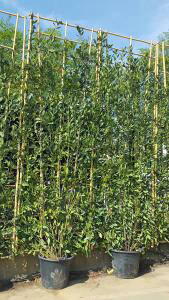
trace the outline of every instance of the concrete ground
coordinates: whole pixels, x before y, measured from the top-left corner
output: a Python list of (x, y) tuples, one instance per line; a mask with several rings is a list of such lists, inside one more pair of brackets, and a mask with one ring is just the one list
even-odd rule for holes
[(56, 291), (47, 290), (41, 287), (39, 280), (32, 282), (16, 283), (12, 288), (2, 292), (0, 292), (0, 300), (61, 300), (169, 300), (169, 264), (157, 266), (152, 272), (143, 275), (135, 279), (131, 280), (121, 279), (117, 278), (112, 275), (100, 275), (93, 273), (93, 275), (91, 274), (90, 278), (83, 278), (76, 280), (71, 281), (68, 287), (62, 290)]

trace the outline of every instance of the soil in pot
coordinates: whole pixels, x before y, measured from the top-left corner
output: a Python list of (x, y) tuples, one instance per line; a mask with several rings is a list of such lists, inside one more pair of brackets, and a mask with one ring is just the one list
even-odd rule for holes
[(40, 264), (40, 270), (41, 276), (42, 286), (48, 289), (60, 289), (65, 288), (68, 284), (69, 279), (69, 275), (70, 263), (73, 257), (69, 258), (52, 259), (48, 259), (41, 256), (39, 256)]
[(139, 252), (131, 251), (123, 251), (113, 250), (112, 253), (112, 266), (114, 270), (114, 274), (118, 277), (122, 278), (131, 279), (137, 277), (138, 275), (139, 270), (140, 254)]

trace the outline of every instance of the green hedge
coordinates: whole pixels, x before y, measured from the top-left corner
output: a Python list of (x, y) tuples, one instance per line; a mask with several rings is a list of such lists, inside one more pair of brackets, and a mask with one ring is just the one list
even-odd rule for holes
[[(67, 254), (80, 253), (90, 254), (90, 250), (115, 248), (130, 250), (146, 249), (168, 239), (169, 153), (169, 121), (168, 91), (164, 90), (162, 76), (156, 79), (152, 69), (148, 78), (148, 57), (139, 58), (132, 55), (132, 49), (125, 49), (121, 54), (112, 49), (111, 45), (107, 48), (106, 37), (102, 35), (100, 41), (96, 41), (89, 56), (89, 44), (83, 41), (78, 47), (69, 42), (63, 43), (54, 38), (41, 38), (39, 41), (33, 33), (29, 64), (26, 64), (22, 75), (20, 52), (13, 63), (4, 49), (0, 50), (0, 154), (0, 251), (2, 256), (6, 255), (26, 253), (41, 253), (60, 256)], [(157, 175), (157, 195), (152, 196), (152, 182)], [(153, 113), (156, 104), (158, 108), (158, 121), (155, 125)], [(157, 142), (158, 148), (158, 158), (154, 157), (154, 146)], [(153, 129), (158, 126), (157, 136), (153, 136)], [(63, 56), (65, 56), (65, 68), (63, 73)], [(155, 176), (153, 171), (156, 164), (157, 168)], [(40, 52), (40, 62), (37, 58)], [(21, 85), (24, 89), (21, 95)]]

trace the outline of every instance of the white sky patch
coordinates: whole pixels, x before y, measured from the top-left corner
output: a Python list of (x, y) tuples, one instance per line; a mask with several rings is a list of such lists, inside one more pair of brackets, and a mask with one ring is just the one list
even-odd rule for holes
[(158, 13), (154, 15), (153, 16), (150, 21), (150, 33), (147, 34), (143, 37), (149, 40), (155, 40), (157, 41), (160, 34), (161, 34), (164, 32), (168, 32), (169, 30), (169, 0), (160, 0), (159, 2), (159, 6)]
[(22, 15), (27, 15), (29, 12), (26, 8), (22, 7), (17, 0), (0, 0), (1, 4), (2, 2), (4, 6), (8, 6), (9, 7), (14, 11), (11, 12), (15, 13), (18, 13)]

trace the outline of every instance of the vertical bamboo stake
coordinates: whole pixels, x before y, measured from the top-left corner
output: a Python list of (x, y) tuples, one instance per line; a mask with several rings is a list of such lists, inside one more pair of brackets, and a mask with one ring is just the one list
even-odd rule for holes
[(162, 42), (162, 49), (163, 63), (163, 70), (164, 76), (163, 74), (164, 78), (164, 88), (166, 89), (167, 88), (166, 73), (166, 69), (165, 54), (165, 42)]
[[(10, 90), (11, 86), (11, 82), (10, 80), (7, 84), (7, 95), (6, 102), (5, 111), (3, 123), (4, 126), (4, 128), (7, 120), (8, 111), (9, 103)], [(12, 62), (14, 65), (15, 52), (16, 44), (16, 40), (18, 25), (19, 16), (17, 13), (16, 20), (14, 34), (13, 40), (12, 53)], [(3, 134), (2, 139), (3, 137), (2, 143), (4, 143), (4, 131)], [(0, 170), (1, 168), (1, 160), (0, 162)]]
[(92, 29), (91, 36), (90, 37), (89, 50), (89, 57), (91, 53), (92, 44), (93, 38), (93, 27)]
[(14, 33), (13, 46), (12, 56), (12, 60), (14, 60), (14, 57), (16, 45), (16, 41), (18, 26), (19, 14), (17, 14), (16, 19), (15, 29)]
[[(15, 192), (14, 209), (14, 223), (13, 232), (12, 247), (13, 253), (15, 252), (16, 248), (16, 242), (17, 238), (16, 231), (16, 218), (17, 214), (18, 198), (19, 186), (18, 182), (19, 183), (20, 168), (19, 166), (20, 162), (18, 158), (17, 159), (17, 168), (16, 181)], [(16, 45), (17, 30), (18, 26), (18, 20), (19, 16), (17, 13), (15, 28), (13, 42), (12, 59), (14, 63), (14, 61)], [(9, 82), (8, 93), (8, 98), (10, 93), (11, 82)], [(19, 153), (20, 151), (20, 143), (19, 141), (18, 148)], [(16, 195), (17, 193), (17, 197)]]
[[(22, 154), (24, 150), (24, 142), (22, 139), (24, 123), (23, 116), (23, 110), (21, 110), (19, 121), (19, 130), (21, 134), (21, 138), (19, 141), (18, 145), (17, 164), (17, 168), (15, 192), (14, 214), (14, 225), (13, 234), (12, 249), (14, 253), (16, 252), (17, 248), (18, 240), (16, 228), (16, 218), (18, 214), (20, 205), (20, 193), (22, 177), (22, 172), (23, 165), (22, 158)], [(31, 15), (30, 18), (29, 34), (28, 41), (27, 60), (27, 64), (29, 64), (30, 60), (31, 40), (32, 31), (33, 15)], [(21, 90), (23, 97), (23, 108), (26, 102), (26, 93), (25, 89), (27, 88), (28, 70), (25, 76), (25, 84), (23, 79), (22, 83), (22, 87)], [(22, 75), (24, 72), (24, 62), (25, 50), (26, 30), (26, 25), (24, 25), (23, 49), (22, 56)]]
[[(65, 25), (64, 32), (64, 39), (63, 54), (62, 61), (61, 78), (61, 89), (60, 98), (63, 99), (63, 95), (64, 79), (65, 70), (66, 52), (65, 46), (66, 40), (65, 42), (67, 35), (67, 20)], [(58, 157), (58, 161), (56, 167), (57, 189), (59, 199), (61, 195), (61, 182), (60, 178), (61, 174), (60, 155), (59, 153)], [(59, 133), (59, 152), (60, 150), (61, 135), (59, 131)], [(62, 116), (60, 116), (60, 129), (61, 131), (62, 121)]]
[[(93, 198), (93, 176), (94, 168), (93, 163), (94, 149), (93, 151), (94, 144), (92, 147), (91, 159), (90, 172), (90, 180), (89, 193), (90, 203), (92, 206)], [(96, 81), (99, 82), (99, 68), (100, 62), (99, 53), (99, 49), (98, 52), (98, 67), (96, 64)], [(92, 30), (90, 39), (89, 50), (89, 55), (91, 54), (91, 50), (93, 37), (93, 28)], [(100, 40), (100, 30), (98, 33), (98, 43), (100, 43), (99, 38)]]
[[(70, 110), (68, 107), (68, 114), (67, 129), (67, 143), (70, 136)], [(67, 173), (66, 177), (68, 176), (69, 170), (69, 165), (70, 151), (70, 147), (68, 142), (67, 157), (66, 163), (67, 165)], [(64, 65), (64, 72), (65, 74), (65, 70), (66, 54), (66, 48), (65, 50)], [(67, 30), (67, 24), (66, 22), (65, 34), (65, 38), (66, 40)], [(63, 84), (64, 86), (64, 81)], [(65, 42), (66, 44), (66, 41)]]
[[(151, 43), (149, 51), (149, 55), (148, 68), (148, 82), (149, 84), (150, 72), (151, 68), (152, 54), (152, 40)], [(145, 101), (144, 108), (145, 113), (147, 113), (147, 101), (145, 97)], [(145, 95), (146, 97), (148, 92), (148, 91), (146, 88)]]
[[(23, 36), (23, 40), (22, 57), (22, 75), (21, 92), (21, 102), (22, 100), (21, 106), (22, 104), (24, 109), (26, 99), (25, 88), (24, 70), (25, 68), (25, 56), (26, 38), (26, 17), (24, 17), (24, 23)], [(21, 159), (20, 164), (21, 164), (20, 168), (20, 172), (19, 185), (21, 187), (23, 174), (23, 155), (25, 144), (24, 146), (24, 142), (22, 139), (21, 150), (18, 148), (18, 154), (20, 150), (21, 152)], [(20, 119), (20, 123), (19, 127), (21, 128), (23, 122), (23, 128), (24, 126), (24, 113), (25, 112), (21, 111)], [(19, 190), (18, 204), (17, 211), (17, 215), (19, 215), (20, 205), (21, 188)], [(18, 146), (19, 147), (20, 147), (20, 142)], [(21, 138), (23, 138), (22, 136)], [(24, 128), (23, 129), (24, 131)]]
[[(40, 106), (40, 130), (39, 134), (40, 152), (40, 215), (41, 227), (40, 236), (42, 239), (42, 234), (44, 219), (44, 181), (43, 166), (42, 149), (42, 131), (43, 133), (42, 126), (42, 98), (40, 94), (39, 98)], [(39, 69), (40, 69), (42, 64), (41, 59), (40, 42), (40, 18), (38, 14), (37, 22), (38, 40), (38, 59)], [(39, 72), (39, 80), (41, 80), (41, 75)], [(41, 90), (40, 91), (41, 93)]]
[[(97, 34), (97, 56), (96, 73), (96, 97), (97, 97), (96, 101), (98, 101), (99, 96), (100, 92), (100, 80), (101, 62), (101, 50), (102, 42), (101, 40), (102, 36), (101, 29), (100, 29)], [(90, 179), (89, 192), (90, 202), (92, 206), (93, 201), (93, 197), (94, 197), (93, 193), (94, 183), (94, 148), (94, 141), (93, 139), (92, 148), (91, 158), (90, 173)]]
[[(105, 50), (106, 54), (105, 52), (106, 58), (105, 62), (106, 68), (106, 70), (109, 70), (109, 44), (108, 39), (109, 35), (107, 33), (106, 38), (106, 44), (105, 48), (106, 46), (106, 52)], [(107, 94), (106, 100), (107, 98), (106, 103), (107, 114), (109, 117), (110, 111), (110, 103), (109, 96), (109, 92), (107, 89), (106, 96)]]
[[(78, 151), (80, 140), (80, 132), (81, 128), (79, 127), (78, 133), (77, 144), (77, 148), (75, 160), (74, 171), (74, 177), (76, 174), (77, 169), (78, 157)], [(92, 27), (91, 36), (90, 34), (89, 49), (89, 56), (91, 55), (91, 51), (93, 39), (93, 29)], [(86, 94), (84, 90), (84, 95), (83, 99), (85, 102), (85, 98)]]
[(153, 45), (151, 44), (153, 44), (151, 40), (151, 43), (149, 51), (149, 56), (148, 69), (148, 82), (149, 80), (151, 67), (152, 53), (152, 49)]
[(106, 65), (108, 62), (109, 53), (108, 42), (108, 33), (106, 36)]
[(100, 75), (101, 59), (101, 28), (99, 32), (98, 30), (97, 46), (97, 57), (98, 61), (96, 67), (96, 80), (98, 87), (99, 90)]
[[(14, 34), (13, 40), (12, 53), (12, 62), (14, 63), (15, 52), (16, 46), (17, 29), (18, 29), (19, 14), (17, 14), (16, 19)], [(7, 91), (8, 97), (9, 99), (11, 85), (11, 81), (9, 81), (8, 88), (8, 93)]]
[[(158, 108), (157, 99), (155, 99), (155, 101), (153, 111), (153, 163), (152, 182), (152, 198), (154, 206), (154, 209), (157, 199), (157, 168), (158, 150), (157, 138), (158, 136)], [(158, 78), (158, 74), (159, 52), (159, 46), (157, 43), (156, 47), (155, 62), (155, 75), (156, 81)], [(156, 88), (158, 91), (158, 83), (156, 83)]]
[[(89, 191), (90, 203), (92, 206), (93, 200), (93, 194), (94, 178), (93, 179), (94, 171), (94, 149), (92, 149), (91, 157), (90, 173), (90, 184)], [(95, 146), (93, 144), (92, 148)]]
[(63, 92), (64, 80), (65, 66), (66, 55), (65, 46), (65, 41), (66, 43), (65, 39), (66, 41), (67, 31), (67, 20), (66, 23), (64, 33), (64, 47), (63, 51), (62, 66), (62, 83), (61, 81), (62, 85), (61, 83), (62, 90), (61, 91), (61, 95), (63, 95), (62, 92)]
[[(132, 47), (132, 36), (130, 36), (130, 48)], [(131, 50), (132, 49), (130, 49), (130, 50)]]

